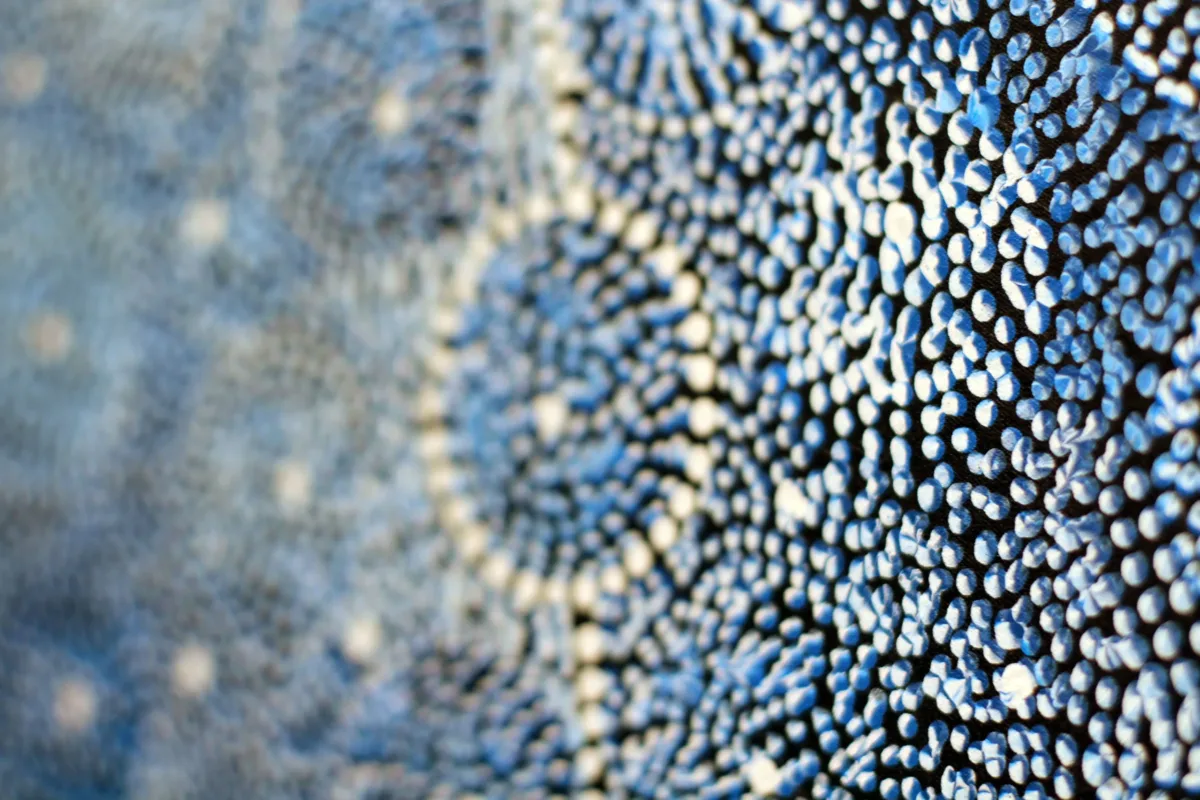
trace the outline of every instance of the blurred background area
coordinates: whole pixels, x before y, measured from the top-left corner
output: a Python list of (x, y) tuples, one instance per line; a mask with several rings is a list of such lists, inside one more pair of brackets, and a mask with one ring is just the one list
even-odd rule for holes
[[(490, 662), (503, 648), (507, 624), (467, 584), (425, 498), (414, 434), (430, 311), (490, 204), (506, 202), (539, 182), (536, 85), (520, 18), (485, 0), (44, 0), (0, 0), (0, 798), (195, 798), (414, 797), (436, 791), (439, 766), (470, 762), (470, 720), (471, 711), (438, 698), (459, 663)], [(446, 632), (471, 629), (477, 652), (447, 651)], [(489, 118), (509, 121), (485, 138)]]

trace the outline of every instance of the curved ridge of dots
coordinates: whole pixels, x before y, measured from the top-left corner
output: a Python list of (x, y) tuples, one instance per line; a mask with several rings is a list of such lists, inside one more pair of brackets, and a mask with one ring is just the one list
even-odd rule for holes
[(1200, 794), (1200, 249), (1200, 10), (1172, 0), (1122, 4), (1105, 0), (543, 0), (530, 6), (498, 0), (269, 0), (101, 10), (81, 0), (55, 0), (28, 12), (1, 9), (0, 236), (6, 254), (0, 401), (0, 781), (17, 797), (510, 797), (768, 797), (996, 800), (1160, 798)]

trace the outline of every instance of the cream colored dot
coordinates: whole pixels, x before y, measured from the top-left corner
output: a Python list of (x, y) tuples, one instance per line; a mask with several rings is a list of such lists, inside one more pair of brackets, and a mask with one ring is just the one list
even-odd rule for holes
[(809, 506), (809, 502), (795, 481), (785, 480), (777, 488), (774, 497), (774, 504), (776, 511), (798, 520), (805, 518)]
[(173, 691), (180, 697), (200, 697), (206, 695), (212, 688), (215, 682), (216, 670), (215, 660), (210, 649), (198, 643), (188, 643), (178, 649), (172, 662), (171, 678)]
[(502, 589), (507, 588), (514, 572), (513, 564), (508, 557), (499, 553), (494, 553), (487, 557), (482, 571), (483, 577), (488, 585), (496, 589)]
[(529, 570), (520, 570), (517, 575), (514, 588), (513, 600), (517, 609), (521, 611), (527, 611), (537, 603), (541, 595), (541, 579), (536, 573)]
[(563, 193), (563, 210), (570, 219), (583, 220), (594, 214), (595, 202), (591, 191), (587, 186), (580, 184), (569, 186)]
[(614, 236), (621, 232), (628, 217), (628, 212), (625, 206), (617, 201), (609, 201), (601, 208), (596, 222), (598, 230), (603, 233)]
[(212, 198), (195, 200), (185, 210), (181, 219), (180, 232), (182, 238), (189, 245), (198, 249), (207, 249), (222, 243), (228, 235), (230, 217), (228, 204), (223, 200)]
[(578, 702), (585, 704), (601, 701), (608, 694), (612, 685), (612, 679), (610, 675), (599, 667), (589, 666), (579, 671), (575, 681), (576, 695)]
[(53, 711), (55, 723), (62, 732), (73, 734), (80, 733), (88, 729), (94, 724), (98, 706), (98, 700), (91, 682), (82, 678), (74, 677), (63, 680), (57, 687), (54, 698)]
[(678, 247), (667, 242), (648, 254), (647, 260), (652, 264), (656, 274), (662, 278), (672, 278), (678, 275), (683, 265), (683, 257)]
[(690, 388), (698, 392), (706, 392), (711, 390), (715, 384), (717, 369), (717, 361), (706, 353), (694, 353), (685, 357), (683, 363), (685, 374), (685, 378)]
[(595, 577), (587, 573), (580, 573), (573, 579), (571, 589), (572, 601), (576, 608), (587, 611), (594, 607), (599, 598), (599, 586)]
[(56, 363), (65, 358), (71, 350), (74, 338), (73, 327), (69, 319), (61, 313), (49, 311), (37, 314), (29, 321), (25, 333), (25, 344), (32, 357), (43, 363)]
[(19, 104), (25, 104), (37, 99), (43, 92), (46, 86), (48, 70), (46, 60), (37, 54), (25, 52), (12, 55), (5, 59), (1, 68), (3, 75), (3, 84), (6, 95), (13, 101)]
[(543, 193), (539, 192), (531, 195), (523, 205), (524, 216), (527, 222), (537, 225), (545, 223), (551, 219), (554, 212), (554, 208), (549, 197)]
[(533, 401), (532, 407), (538, 438), (544, 442), (549, 442), (558, 438), (565, 428), (569, 417), (569, 406), (565, 399), (557, 393), (548, 393), (537, 396)]
[(306, 464), (293, 460), (285, 460), (276, 465), (274, 477), (274, 494), (276, 502), (285, 513), (296, 513), (306, 508), (311, 499), (312, 479), (310, 470)]
[(671, 515), (677, 520), (683, 520), (689, 517), (695, 510), (697, 506), (697, 496), (694, 487), (687, 483), (680, 483), (672, 491), (668, 500), (668, 509)]
[(612, 727), (612, 717), (599, 703), (591, 703), (580, 711), (580, 729), (587, 741), (598, 741), (608, 734)]
[(564, 580), (557, 578), (549, 578), (542, 581), (542, 598), (547, 604), (554, 605), (565, 605), (569, 600), (569, 586)]
[(693, 350), (699, 350), (707, 346), (711, 338), (713, 326), (711, 316), (705, 312), (697, 311), (688, 315), (679, 325), (677, 329), (678, 334), (686, 345)]
[(641, 536), (636, 536), (626, 545), (623, 555), (624, 569), (633, 579), (640, 579), (649, 574), (654, 564), (654, 553)]
[(590, 784), (600, 779), (607, 765), (607, 759), (603, 751), (596, 747), (585, 747), (579, 749), (575, 756), (575, 773), (581, 783)]
[(700, 296), (702, 287), (701, 280), (699, 276), (692, 272), (682, 272), (675, 276), (672, 282), (670, 296), (671, 304), (679, 308), (691, 308), (695, 306)]
[(659, 226), (657, 217), (653, 212), (645, 211), (634, 215), (626, 228), (624, 235), (624, 242), (629, 249), (638, 252), (643, 251), (652, 245), (657, 237)]
[(603, 659), (606, 648), (604, 631), (595, 623), (585, 623), (577, 628), (575, 632), (575, 653), (580, 662), (584, 664), (594, 664)]
[(459, 551), (465, 560), (471, 563), (477, 562), (482, 557), (486, 550), (488, 535), (487, 530), (482, 524), (472, 523), (461, 530), (457, 538)]
[(720, 422), (720, 407), (711, 397), (701, 397), (693, 401), (689, 409), (688, 417), (689, 429), (694, 435), (700, 438), (708, 438), (718, 429)]
[(405, 99), (391, 88), (382, 92), (377, 98), (371, 110), (371, 122), (377, 134), (382, 137), (391, 137), (402, 133), (409, 124), (411, 114), (409, 106)]
[(600, 584), (603, 591), (612, 595), (620, 595), (624, 594), (628, 587), (628, 577), (623, 567), (619, 564), (611, 564), (602, 571), (600, 577)]
[(684, 462), (685, 475), (694, 483), (701, 484), (712, 476), (713, 464), (713, 459), (708, 447), (702, 444), (693, 444), (688, 449)]
[(353, 663), (360, 665), (366, 665), (374, 659), (383, 643), (383, 629), (379, 620), (374, 615), (366, 615), (355, 618), (351, 621), (344, 631), (341, 643), (341, 649), (346, 658)]
[(679, 523), (669, 515), (662, 515), (655, 519), (648, 532), (651, 545), (660, 553), (669, 550), (677, 541), (679, 533)]
[(769, 757), (760, 753), (751, 758), (743, 767), (743, 772), (750, 786), (751, 791), (756, 795), (762, 797), (774, 795), (777, 791), (782, 777), (781, 772), (776, 764)]

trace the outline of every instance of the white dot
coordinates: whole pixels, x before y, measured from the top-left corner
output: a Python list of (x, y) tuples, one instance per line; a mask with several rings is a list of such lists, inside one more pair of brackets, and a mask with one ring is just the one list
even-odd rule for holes
[(710, 391), (715, 384), (717, 369), (717, 362), (708, 353), (698, 353), (685, 356), (684, 361), (685, 378), (690, 388), (698, 392)]
[(538, 601), (541, 594), (541, 579), (535, 572), (528, 570), (521, 570), (518, 574), (515, 582), (513, 598), (516, 608), (521, 611), (530, 610)]
[(304, 509), (311, 501), (311, 474), (307, 465), (301, 462), (292, 460), (285, 460), (276, 465), (274, 480), (274, 492), (276, 501), (285, 513), (295, 513)]
[(641, 536), (635, 536), (626, 547), (623, 556), (624, 568), (632, 578), (637, 579), (645, 577), (653, 569), (654, 559), (654, 553)]
[(212, 653), (208, 648), (196, 643), (183, 645), (177, 652), (172, 665), (172, 686), (176, 694), (183, 697), (201, 697), (210, 691), (215, 681), (216, 667)]
[(665, 552), (673, 546), (678, 538), (679, 526), (675, 519), (667, 515), (662, 515), (655, 519), (648, 532), (651, 545), (659, 552)]
[(672, 282), (670, 296), (672, 305), (681, 308), (689, 308), (694, 307), (700, 296), (702, 287), (700, 278), (694, 272), (684, 272), (677, 275)]
[(580, 782), (586, 784), (593, 783), (601, 777), (607, 764), (607, 759), (602, 750), (596, 747), (585, 747), (578, 750), (575, 756), (575, 771)]
[(535, 425), (539, 439), (545, 442), (553, 441), (561, 435), (566, 426), (569, 415), (569, 407), (565, 399), (557, 393), (548, 393), (540, 395), (533, 400), (532, 407)]
[(595, 623), (585, 623), (577, 628), (575, 632), (575, 653), (580, 662), (584, 664), (594, 664), (600, 661), (603, 657), (606, 649), (604, 631)]
[(55, 693), (53, 709), (54, 720), (59, 729), (68, 733), (79, 733), (91, 727), (95, 720), (98, 702), (94, 688), (90, 682), (82, 678), (68, 678), (60, 683)]
[(897, 242), (905, 241), (914, 234), (917, 224), (917, 217), (915, 212), (908, 204), (896, 201), (889, 203), (885, 211), (884, 224), (885, 235), (890, 239)]
[(671, 493), (668, 502), (668, 510), (676, 520), (683, 520), (687, 518), (695, 511), (697, 504), (696, 492), (693, 486), (687, 483), (679, 483)]
[(701, 484), (710, 477), (713, 469), (713, 460), (708, 448), (701, 444), (693, 444), (688, 449), (684, 463), (685, 474), (693, 483)]
[(579, 671), (575, 681), (576, 697), (580, 703), (587, 703), (596, 702), (604, 698), (610, 690), (612, 681), (608, 673), (598, 667), (588, 666)]
[(576, 184), (569, 187), (564, 191), (562, 203), (564, 212), (570, 219), (581, 220), (590, 217), (594, 212), (595, 203), (592, 192), (586, 185)]
[(547, 604), (554, 605), (564, 605), (568, 602), (569, 596), (569, 588), (565, 581), (558, 578), (547, 578), (542, 580), (542, 597)]
[(710, 397), (701, 397), (693, 401), (690, 407), (688, 416), (689, 430), (696, 436), (700, 438), (708, 438), (717, 430), (720, 420), (720, 406)]
[(513, 575), (514, 568), (510, 560), (501, 553), (493, 553), (487, 559), (482, 569), (483, 578), (488, 585), (496, 589), (503, 589), (507, 587)]
[(620, 595), (624, 594), (628, 586), (626, 571), (618, 564), (611, 564), (601, 572), (600, 581), (600, 586), (604, 592), (613, 595)]
[(573, 580), (571, 589), (572, 601), (577, 608), (584, 611), (592, 609), (599, 598), (599, 586), (597, 580), (591, 574), (580, 573)]
[(597, 217), (596, 224), (598, 230), (605, 234), (614, 236), (621, 232), (629, 215), (624, 205), (615, 201), (611, 201), (604, 204)]
[(550, 220), (554, 214), (554, 208), (550, 199), (546, 194), (539, 192), (531, 195), (524, 203), (522, 207), (525, 220), (533, 224), (542, 224)]
[(44, 363), (53, 363), (61, 361), (69, 352), (74, 341), (73, 327), (69, 319), (59, 312), (47, 311), (38, 314), (30, 320), (25, 331), (26, 348), (35, 359)]
[(672, 278), (678, 274), (683, 264), (683, 257), (678, 248), (670, 244), (665, 244), (648, 254), (648, 260), (652, 265), (657, 275), (662, 278)]
[(580, 713), (580, 728), (586, 740), (595, 741), (601, 740), (610, 731), (612, 721), (611, 716), (599, 703), (592, 703), (583, 708)]
[(376, 100), (371, 111), (371, 118), (372, 124), (377, 134), (382, 137), (389, 137), (398, 135), (407, 127), (410, 117), (410, 111), (407, 101), (391, 89), (383, 91)]
[(997, 688), (1000, 693), (1007, 696), (1009, 705), (1022, 702), (1034, 694), (1037, 689), (1037, 681), (1031, 670), (1025, 664), (1015, 663), (1007, 666), (1002, 673), (997, 683)]
[(808, 509), (808, 501), (796, 482), (789, 480), (785, 480), (776, 489), (774, 501), (776, 511), (797, 520), (804, 519)]
[(775, 794), (781, 781), (781, 773), (777, 765), (769, 758), (762, 754), (757, 754), (743, 766), (744, 773), (749, 783), (751, 791), (757, 796), (769, 796)]
[(457, 537), (459, 551), (463, 558), (470, 563), (477, 562), (483, 555), (487, 547), (488, 533), (486, 527), (479, 523), (469, 523), (460, 530)]
[(678, 327), (677, 332), (685, 344), (693, 350), (699, 350), (707, 346), (711, 338), (713, 325), (711, 316), (705, 312), (697, 311), (688, 315)]
[(182, 217), (180, 232), (183, 239), (189, 245), (198, 249), (208, 249), (224, 241), (228, 233), (229, 221), (229, 208), (227, 203), (219, 199), (207, 198), (194, 201), (185, 210)]
[(10, 99), (19, 104), (26, 104), (38, 98), (45, 89), (47, 74), (47, 65), (45, 59), (34, 53), (19, 53), (6, 58), (1, 67), (5, 92)]
[(369, 663), (379, 651), (383, 640), (383, 629), (378, 619), (373, 616), (367, 615), (352, 620), (344, 632), (341, 644), (342, 652), (348, 660), (361, 666)]
[(653, 244), (657, 236), (658, 230), (658, 218), (656, 214), (647, 211), (636, 214), (629, 222), (624, 235), (624, 242), (631, 250), (639, 252), (644, 250)]

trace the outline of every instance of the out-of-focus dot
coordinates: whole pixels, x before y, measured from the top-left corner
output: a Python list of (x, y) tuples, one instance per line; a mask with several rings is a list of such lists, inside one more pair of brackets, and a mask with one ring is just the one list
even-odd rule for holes
[(625, 570), (618, 564), (614, 563), (607, 567), (601, 572), (600, 579), (600, 586), (603, 591), (615, 596), (620, 596), (624, 594), (628, 586), (628, 576)]
[(184, 211), (180, 223), (180, 234), (185, 243), (197, 249), (207, 249), (222, 243), (228, 235), (229, 221), (229, 207), (225, 201), (214, 198), (205, 198), (193, 201)]
[(5, 59), (0, 67), (5, 93), (9, 99), (18, 104), (27, 104), (37, 99), (43, 92), (46, 86), (48, 70), (46, 60), (37, 54), (25, 52), (12, 55)]
[(371, 111), (371, 122), (377, 134), (382, 137), (391, 137), (402, 133), (408, 125), (410, 118), (410, 108), (405, 99), (392, 89), (388, 89), (381, 93), (376, 100)]
[(577, 608), (585, 611), (592, 608), (599, 598), (599, 585), (595, 577), (586, 573), (579, 573), (572, 582), (571, 591), (572, 601)]
[(575, 757), (575, 768), (577, 776), (582, 783), (589, 784), (599, 779), (605, 770), (607, 759), (603, 751), (597, 747), (584, 747), (579, 750)]
[(602, 660), (605, 650), (605, 642), (604, 633), (600, 626), (594, 623), (585, 623), (577, 628), (575, 635), (575, 653), (580, 662), (584, 664), (594, 664)]
[(671, 493), (668, 503), (669, 510), (672, 516), (679, 520), (683, 520), (690, 516), (696, 509), (698, 503), (695, 489), (689, 484), (680, 482)]
[(612, 687), (612, 678), (599, 667), (590, 666), (581, 669), (575, 680), (576, 698), (581, 703), (591, 703), (601, 701)]
[(707, 439), (717, 430), (720, 422), (720, 409), (716, 401), (709, 397), (705, 396), (696, 399), (690, 406), (688, 417), (689, 428), (693, 435), (701, 439)]
[(759, 753), (744, 765), (744, 773), (752, 792), (758, 796), (769, 796), (775, 794), (781, 781), (781, 774), (779, 768), (771, 759)]
[(172, 686), (175, 693), (182, 697), (201, 697), (207, 694), (213, 687), (216, 675), (216, 665), (211, 649), (198, 643), (188, 643), (179, 648), (175, 655), (172, 666)]
[(341, 649), (346, 658), (355, 664), (364, 665), (370, 662), (378, 652), (381, 646), (383, 638), (383, 629), (377, 618), (368, 615), (356, 618), (349, 623), (342, 638)]
[(62, 314), (54, 311), (45, 311), (34, 316), (29, 322), (25, 331), (25, 343), (30, 356), (43, 363), (57, 363), (66, 357), (70, 351), (74, 340), (73, 326), (68, 318)]
[(544, 442), (552, 441), (560, 436), (566, 425), (569, 415), (569, 406), (563, 397), (556, 393), (541, 394), (533, 400), (532, 406), (538, 437)]
[(679, 524), (670, 516), (664, 515), (657, 518), (651, 525), (649, 529), (649, 540), (654, 549), (660, 552), (664, 552), (672, 547), (678, 538)]
[(80, 733), (90, 728), (94, 723), (98, 706), (98, 700), (93, 685), (85, 679), (76, 677), (64, 679), (57, 687), (54, 698), (53, 711), (55, 723), (61, 731), (73, 734)]
[(285, 513), (294, 513), (302, 510), (310, 503), (312, 483), (311, 472), (306, 464), (293, 460), (285, 460), (276, 465), (274, 480), (274, 493), (276, 501)]
[(712, 317), (706, 313), (697, 311), (689, 315), (680, 325), (679, 334), (684, 343), (693, 350), (698, 350), (708, 345), (712, 332)]

